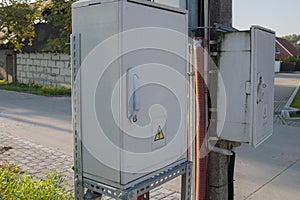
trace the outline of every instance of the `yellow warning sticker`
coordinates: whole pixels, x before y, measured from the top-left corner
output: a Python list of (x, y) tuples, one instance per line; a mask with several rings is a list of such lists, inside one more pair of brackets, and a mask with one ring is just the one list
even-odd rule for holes
[(156, 141), (161, 140), (165, 138), (162, 130), (160, 126), (159, 126), (156, 134), (155, 137), (154, 141)]

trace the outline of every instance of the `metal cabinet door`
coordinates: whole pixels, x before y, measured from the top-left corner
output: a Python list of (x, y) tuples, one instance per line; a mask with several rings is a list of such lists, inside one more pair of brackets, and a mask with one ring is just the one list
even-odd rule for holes
[(253, 96), (253, 128), (252, 141), (249, 142), (255, 147), (260, 144), (272, 135), (273, 129), (273, 118), (274, 96), (274, 72), (275, 50), (275, 36), (274, 32), (264, 29), (260, 27), (255, 26), (251, 28), (252, 40), (252, 70)]
[(122, 170), (121, 183), (125, 184), (134, 180), (144, 175), (172, 164), (185, 161), (187, 145), (186, 136), (187, 118), (187, 84), (186, 80), (187, 66), (186, 60), (187, 54), (187, 18), (186, 14), (172, 12), (167, 10), (155, 8), (125, 1), (123, 9), (124, 16), (123, 20), (122, 49), (122, 73), (123, 77), (121, 80), (121, 110), (120, 115), (122, 131)]

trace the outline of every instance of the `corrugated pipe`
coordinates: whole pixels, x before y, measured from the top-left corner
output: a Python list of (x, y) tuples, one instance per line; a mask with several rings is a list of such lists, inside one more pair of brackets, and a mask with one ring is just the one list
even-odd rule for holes
[[(204, 56), (203, 45), (194, 46), (194, 54), (195, 76), (195, 100), (196, 118), (195, 151), (195, 182), (196, 186), (195, 191), (195, 200), (206, 200), (207, 173), (207, 157), (203, 157), (203, 159), (201, 154), (200, 156), (201, 146), (205, 145), (206, 127), (206, 102), (205, 91), (206, 87), (203, 75), (204, 73)], [(203, 38), (194, 38), (197, 40), (203, 41)]]

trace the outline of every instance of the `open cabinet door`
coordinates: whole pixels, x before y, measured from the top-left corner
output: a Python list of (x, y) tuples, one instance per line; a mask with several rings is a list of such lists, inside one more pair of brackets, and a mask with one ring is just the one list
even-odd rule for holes
[(274, 97), (274, 71), (275, 49), (275, 37), (274, 33), (263, 29), (259, 27), (254, 26), (251, 30), (252, 34), (252, 60), (253, 68), (252, 66), (253, 88), (253, 99), (253, 124), (252, 145), (255, 147), (263, 142), (272, 135), (273, 131), (273, 119)]

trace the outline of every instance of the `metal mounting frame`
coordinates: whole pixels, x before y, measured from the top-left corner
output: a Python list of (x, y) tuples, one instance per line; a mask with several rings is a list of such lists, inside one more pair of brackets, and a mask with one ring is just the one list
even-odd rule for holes
[(72, 71), (72, 113), (73, 111), (72, 118), (73, 126), (74, 160), (74, 180), (75, 196), (75, 200), (81, 200), (83, 197), (82, 170), (82, 158), (81, 154), (82, 152), (81, 129), (81, 122), (80, 118), (81, 116), (81, 112), (80, 101), (81, 103), (80, 94), (80, 77), (81, 55), (81, 34), (71, 34), (71, 55), (72, 61), (71, 59)]
[(120, 200), (136, 200), (140, 196), (161, 185), (181, 175), (182, 176), (181, 199), (184, 200), (191, 200), (191, 185), (192, 179), (191, 181), (192, 171), (192, 162), (186, 162), (182, 164), (175, 167), (164, 170), (159, 170), (156, 175), (138, 184), (131, 188), (125, 189), (123, 190), (106, 185), (83, 177), (83, 186), (86, 188), (101, 194)]

